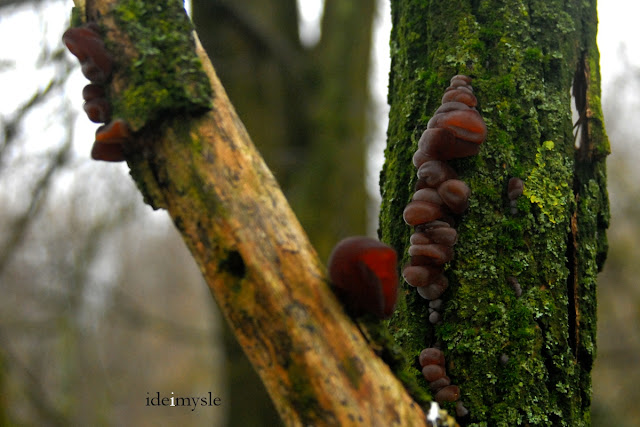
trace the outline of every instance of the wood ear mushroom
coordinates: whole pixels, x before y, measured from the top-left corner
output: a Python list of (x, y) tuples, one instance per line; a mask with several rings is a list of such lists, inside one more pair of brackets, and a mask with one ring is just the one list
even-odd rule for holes
[[(457, 173), (446, 161), (466, 157), (477, 154), (487, 135), (487, 128), (482, 118), (476, 109), (477, 103), (469, 76), (458, 75), (453, 77), (442, 99), (442, 105), (438, 108), (428, 124), (418, 143), (418, 148), (413, 157), (413, 163), (417, 170), (416, 191), (403, 213), (403, 218), (408, 225), (415, 227), (415, 232), (412, 236), (409, 251), (411, 262), (403, 270), (403, 277), (408, 284), (417, 288), (420, 295), (429, 300), (437, 299), (447, 289), (448, 283), (443, 273), (445, 264), (453, 259), (453, 247), (457, 240), (457, 233), (450, 225), (450, 215), (460, 215), (468, 208), (471, 190), (466, 183), (458, 179)], [(440, 315), (430, 315), (435, 319)]]
[(99, 32), (97, 25), (90, 23), (82, 26), (68, 29), (63, 35), (63, 42), (72, 54), (78, 58), (83, 74), (92, 82), (83, 89), (83, 96), (85, 103), (83, 107), (89, 119), (97, 123), (107, 123), (107, 125), (99, 127), (96, 133), (96, 139), (92, 148), (91, 155), (93, 159), (114, 162), (125, 161), (123, 145), (131, 136), (126, 123), (121, 119), (111, 122), (111, 104), (107, 97), (106, 84), (110, 81), (114, 65), (113, 58), (106, 48)]
[[(471, 86), (471, 80), (468, 76), (458, 75), (453, 77), (442, 98), (442, 104), (430, 120), (418, 143), (418, 148), (413, 157), (413, 163), (417, 170), (416, 192), (402, 214), (407, 224), (415, 228), (410, 240), (409, 254), (412, 260), (402, 271), (403, 278), (410, 285), (417, 288), (418, 294), (429, 301), (428, 316), (430, 324), (441, 323), (443, 302), (440, 298), (450, 284), (444, 273), (444, 265), (452, 260), (458, 236), (453, 224), (453, 216), (463, 214), (469, 206), (471, 190), (467, 184), (458, 178), (456, 171), (448, 164), (449, 160), (477, 155), (487, 135), (487, 128), (481, 116), (475, 108), (478, 103)], [(419, 357), (422, 373), (435, 397), (436, 402), (456, 402), (456, 413), (462, 417), (470, 413), (459, 400), (460, 388), (454, 385), (446, 374), (444, 353), (436, 347), (423, 349)], [(517, 191), (510, 185), (510, 196)]]
[(395, 307), (398, 289), (397, 258), (395, 250), (391, 247), (374, 239), (366, 237), (349, 237), (339, 242), (332, 251), (329, 260), (329, 273), (334, 292), (352, 315), (372, 314), (379, 318), (387, 318), (391, 316)]

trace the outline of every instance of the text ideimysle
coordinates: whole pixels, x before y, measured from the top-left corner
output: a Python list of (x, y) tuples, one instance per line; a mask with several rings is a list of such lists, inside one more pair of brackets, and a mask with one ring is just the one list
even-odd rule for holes
[(198, 405), (203, 406), (221, 406), (221, 398), (212, 396), (212, 392), (208, 392), (208, 396), (189, 396), (185, 397), (181, 396), (174, 396), (174, 392), (171, 392), (171, 396), (167, 396), (161, 397), (160, 392), (156, 392), (156, 397), (150, 397), (149, 392), (147, 392), (146, 402), (146, 406), (158, 406), (191, 407), (191, 411), (194, 411)]

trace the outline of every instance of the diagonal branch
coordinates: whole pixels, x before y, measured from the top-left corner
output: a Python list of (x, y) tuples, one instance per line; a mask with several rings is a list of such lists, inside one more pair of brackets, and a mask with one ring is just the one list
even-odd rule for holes
[[(382, 360), (375, 355), (358, 329), (346, 315), (328, 287), (324, 269), (273, 177), (251, 141), (228, 99), (204, 50), (197, 42), (196, 52), (203, 65), (213, 91), (211, 110), (199, 116), (183, 114), (163, 115), (163, 120), (141, 127), (134, 141), (125, 148), (133, 176), (149, 204), (166, 208), (195, 258), (215, 299), (266, 386), (285, 423), (289, 425), (353, 425), (355, 420), (362, 425), (425, 425), (425, 416)], [(113, 6), (123, 2), (106, 0), (87, 3), (88, 15), (106, 28), (119, 65), (131, 62), (134, 48), (120, 45), (128, 39), (111, 15)], [(121, 69), (115, 71), (113, 88), (115, 98), (130, 76)]]

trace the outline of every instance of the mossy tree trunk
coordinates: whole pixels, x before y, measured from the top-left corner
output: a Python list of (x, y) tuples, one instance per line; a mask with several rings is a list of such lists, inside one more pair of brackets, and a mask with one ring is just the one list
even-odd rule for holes
[[(470, 422), (492, 425), (586, 425), (590, 424), (591, 369), (595, 355), (596, 301), (596, 276), (604, 261), (607, 247), (605, 232), (609, 221), (605, 161), (609, 149), (600, 106), (599, 54), (596, 45), (596, 1), (505, 1), (483, 0), (450, 1), (392, 0), (392, 64), (389, 99), (391, 106), (386, 162), (381, 177), (383, 199), (380, 237), (406, 255), (412, 230), (402, 221), (402, 210), (412, 196), (415, 170), (410, 162), (418, 141), (453, 74), (472, 75), (479, 110), (488, 126), (488, 137), (477, 156), (452, 162), (453, 166), (473, 190), (469, 210), (457, 220), (459, 240), (455, 248), (455, 258), (446, 271), (451, 285), (444, 295), (443, 322), (433, 328), (427, 320), (427, 303), (406, 284), (391, 326), (396, 338), (411, 356), (438, 342), (446, 354), (448, 375), (461, 389), (463, 402), (470, 411)], [(518, 213), (511, 214), (506, 193), (507, 181), (514, 176), (524, 180), (524, 195), (518, 199)], [(571, 108), (572, 89), (580, 118), (577, 122), (578, 138), (574, 138)], [(423, 381), (414, 357), (404, 370)], [(518, 299), (507, 278), (515, 277), (524, 291)]]

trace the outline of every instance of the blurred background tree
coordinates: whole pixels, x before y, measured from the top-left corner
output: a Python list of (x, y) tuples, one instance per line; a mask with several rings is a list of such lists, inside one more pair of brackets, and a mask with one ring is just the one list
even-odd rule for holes
[[(0, 2), (0, 17), (7, 32), (1, 34), (0, 60), (0, 173), (0, 379), (0, 425), (274, 425), (277, 418), (264, 391), (229, 335), (222, 332), (219, 316), (199, 272), (164, 212), (150, 212), (123, 167), (88, 161), (89, 141), (76, 142), (75, 134), (87, 129), (88, 121), (78, 111), (82, 86), (86, 83), (75, 62), (63, 52), (60, 37), (67, 24), (71, 2), (42, 0)], [(373, 0), (326, 1), (317, 39), (300, 39), (298, 4), (293, 0), (198, 0), (193, 3), (195, 25), (231, 99), (323, 258), (341, 236), (366, 233), (365, 157), (372, 130), (372, 101), (369, 88), (371, 35), (377, 2)], [(640, 417), (636, 404), (640, 342), (640, 294), (635, 284), (639, 229), (634, 146), (640, 140), (627, 125), (640, 104), (627, 95), (639, 89), (640, 73), (631, 67), (615, 88), (604, 87), (607, 128), (615, 152), (609, 159), (612, 211), (609, 258), (600, 282), (600, 343), (594, 378), (594, 425), (625, 425)], [(204, 394), (209, 391), (223, 398), (222, 407), (179, 410), (145, 406), (147, 394), (162, 393)]]

